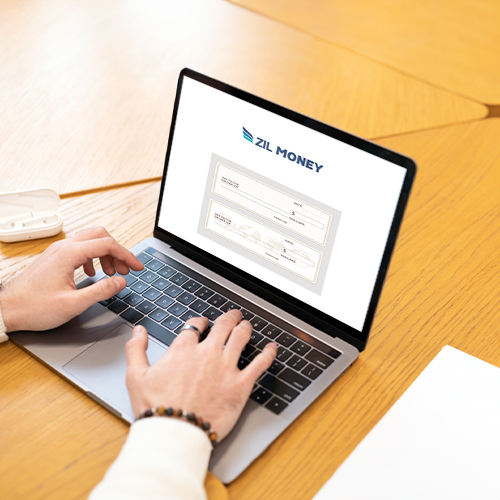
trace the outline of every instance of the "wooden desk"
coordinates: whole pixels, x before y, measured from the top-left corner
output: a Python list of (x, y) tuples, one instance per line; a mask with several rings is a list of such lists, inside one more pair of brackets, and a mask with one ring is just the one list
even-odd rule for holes
[(429, 85), (335, 45), (220, 0), (193, 0), (186, 2), (143, 0), (120, 1), (4, 0), (0, 2), (0, 137), (0, 192), (47, 185), (64, 194), (159, 177), (162, 173), (178, 72), (187, 66), (218, 78), (291, 108), (362, 136), (374, 138), (483, 118), (487, 112), (484, 106)]
[[(13, 344), (9, 342), (0, 345), (0, 468), (1, 472), (0, 495), (1, 500), (18, 499), (28, 500), (43, 499), (85, 499), (104, 474), (119, 453), (128, 433), (128, 426), (60, 377)], [(22, 243), (0, 244), (0, 274), (5, 280), (26, 266), (33, 257), (41, 252), (52, 242), (81, 228), (103, 224), (124, 245), (130, 247), (152, 234), (160, 183), (156, 182), (64, 200), (61, 211), (65, 220), (64, 232), (59, 237)], [(228, 498), (227, 489), (209, 472), (205, 483), (209, 500), (224, 500)]]
[(500, 105), (500, 32), (498, 28), (500, 17), (500, 3), (495, 0), (483, 0), (479, 3), (466, 0), (446, 0), (438, 2), (431, 0), (383, 0), (375, 2), (368, 0), (315, 0), (313, 4), (307, 0), (230, 0), (238, 4), (328, 41), (345, 47), (433, 85), (490, 105)]
[(253, 464), (229, 486), (230, 498), (240, 500), (308, 500), (314, 495), (371, 429), (411, 384), (442, 347), (448, 344), (500, 367), (500, 198), (498, 194), (500, 186), (500, 119), (492, 119), (479, 122), (382, 140), (384, 145), (412, 156), (419, 163), (416, 182), (386, 282), (368, 346), (351, 369), (321, 397)]

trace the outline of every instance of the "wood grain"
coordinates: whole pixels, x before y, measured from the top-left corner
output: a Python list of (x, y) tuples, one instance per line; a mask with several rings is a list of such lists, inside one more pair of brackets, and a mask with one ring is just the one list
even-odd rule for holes
[(191, 0), (187, 2), (149, 0), (109, 1), (91, 0), (2, 0), (0, 4), (0, 137), (0, 192), (47, 185), (64, 194), (156, 177), (162, 173), (178, 73), (184, 67), (190, 67), (308, 115), (365, 137), (374, 138), (483, 118), (488, 112), (484, 106), (428, 85), (330, 43), (220, 0)]
[[(46, 499), (85, 499), (104, 474), (119, 453), (128, 433), (128, 425), (116, 418), (77, 389), (20, 349), (9, 342), (0, 345), (0, 467), (2, 473), (0, 483), (0, 496), (2, 500), (21, 499), (31, 500)], [(53, 241), (67, 236), (84, 227), (103, 225), (125, 246), (130, 247), (152, 234), (160, 183), (156, 182), (63, 200), (61, 210), (65, 223), (62, 234), (57, 237), (23, 243), (0, 244), (0, 275), (5, 281), (21, 270)], [(209, 472), (205, 484), (209, 499), (222, 500), (228, 498), (226, 488)]]
[(229, 0), (241, 5), (321, 38), (350, 49), (436, 86), (487, 104), (500, 104), (500, 32), (498, 28), (500, 17), (500, 3), (495, 0), (485, 0), (474, 2), (466, 0), (445, 0), (437, 2), (433, 0), (380, 0), (376, 2), (368, 0), (316, 0), (312, 3), (306, 0)]
[(414, 157), (419, 166), (415, 185), (384, 289), (369, 343), (357, 362), (270, 446), (268, 450), (229, 486), (230, 497), (237, 500), (311, 499), (314, 495), (371, 429), (411, 384), (443, 346), (448, 344), (500, 367), (500, 175), (500, 118), (381, 140), (381, 144)]

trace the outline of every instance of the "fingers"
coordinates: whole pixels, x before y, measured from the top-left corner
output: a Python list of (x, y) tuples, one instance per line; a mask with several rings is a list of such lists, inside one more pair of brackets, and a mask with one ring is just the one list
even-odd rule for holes
[(112, 278), (108, 278), (102, 279), (95, 283), (89, 286), (76, 291), (73, 299), (77, 305), (81, 313), (93, 304), (100, 301), (108, 299), (126, 287), (126, 280), (122, 277), (114, 277)]
[(148, 344), (148, 337), (146, 329), (141, 326), (136, 326), (132, 333), (132, 338), (127, 343), (125, 347), (127, 368), (127, 386), (135, 382), (140, 375), (150, 367), (146, 352)]
[(95, 269), (93, 263), (93, 259), (89, 259), (84, 263), (83, 268), (85, 273), (89, 276), (95, 276)]
[(113, 257), (115, 266), (119, 272), (123, 270), (122, 274), (128, 273), (130, 268), (138, 271), (143, 269), (143, 264), (129, 251), (117, 242), (111, 237), (105, 237), (82, 241), (77, 241), (74, 243), (75, 247), (75, 268), (85, 264), (88, 259), (107, 257)]
[(243, 320), (232, 331), (226, 344), (224, 351), (224, 356), (229, 358), (229, 363), (237, 364), (238, 361), (245, 346), (249, 341), (252, 333), (253, 328), (249, 321)]
[(247, 380), (249, 384), (252, 384), (269, 368), (276, 357), (278, 346), (274, 343), (269, 343), (264, 347), (263, 351), (254, 358), (248, 366), (241, 371), (241, 373)]
[[(171, 345), (183, 343), (196, 344), (200, 343), (199, 342), (199, 336), (194, 330), (187, 329), (180, 332), (178, 336)], [(192, 318), (186, 321), (185, 325), (191, 325), (195, 327), (199, 330), (200, 334), (204, 332), (209, 326), (209, 322), (207, 318), (203, 317), (195, 317), (197, 318)]]
[(217, 318), (205, 342), (212, 344), (214, 347), (221, 348), (225, 344), (229, 336), (233, 330), (240, 322), (242, 318), (242, 313), (238, 310), (231, 310)]

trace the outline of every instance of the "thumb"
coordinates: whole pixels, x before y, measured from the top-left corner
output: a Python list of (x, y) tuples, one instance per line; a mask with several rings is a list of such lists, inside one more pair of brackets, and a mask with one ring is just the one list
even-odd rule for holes
[(78, 292), (80, 301), (83, 308), (82, 310), (85, 310), (93, 304), (100, 301), (108, 299), (126, 287), (126, 280), (121, 277), (114, 277), (112, 278), (102, 279), (91, 285), (79, 290)]
[(127, 343), (125, 347), (127, 367), (127, 383), (135, 379), (136, 375), (150, 366), (149, 363), (146, 352), (148, 344), (148, 337), (146, 329), (141, 326), (136, 326), (132, 333), (132, 338)]

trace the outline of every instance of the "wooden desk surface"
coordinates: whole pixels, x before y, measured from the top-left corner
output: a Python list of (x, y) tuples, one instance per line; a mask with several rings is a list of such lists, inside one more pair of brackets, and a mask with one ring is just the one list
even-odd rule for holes
[[(107, 470), (118, 454), (127, 436), (128, 426), (70, 384), (10, 342), (0, 345), (0, 494), (1, 500), (20, 499), (27, 500), (50, 499), (85, 499)], [(33, 257), (41, 252), (52, 242), (82, 228), (102, 224), (124, 245), (130, 247), (152, 234), (160, 182), (156, 182), (64, 200), (61, 209), (65, 222), (63, 232), (58, 237), (22, 243), (0, 244), (0, 275), (7, 280), (16, 272), (24, 268)], [(205, 483), (209, 500), (224, 500), (228, 498), (227, 491), (220, 481), (209, 473)], [(104, 213), (101, 207), (108, 207)]]
[(416, 182), (386, 282), (368, 346), (356, 363), (271, 445), (265, 453), (228, 487), (230, 498), (240, 500), (308, 500), (314, 495), (371, 429), (411, 384), (443, 346), (448, 344), (500, 367), (500, 198), (498, 194), (500, 186), (500, 120), (490, 120), (387, 139), (378, 142), (416, 158), (418, 165)]
[[(488, 120), (386, 139), (380, 143), (416, 158), (419, 166), (416, 182), (386, 283), (368, 346), (353, 367), (321, 397), (246, 471), (228, 487), (230, 497), (239, 500), (310, 499), (445, 344), (449, 344), (500, 367), (500, 244), (500, 200), (497, 193), (500, 183), (500, 119)], [(0, 498), (83, 498), (100, 479), (117, 454), (126, 436), (127, 426), (14, 345), (0, 345), (0, 427), (10, 431), (0, 433), (0, 467), (3, 479), (0, 483)], [(132, 246), (151, 233), (158, 192), (158, 182), (63, 200), (65, 232), (102, 222), (126, 246)], [(7, 278), (25, 266), (29, 258), (43, 250), (52, 240), (0, 246), (0, 274)], [(227, 491), (209, 474), (207, 484), (211, 498), (223, 498)], [(71, 418), (61, 412), (60, 408), (71, 408)]]
[(193, 68), (303, 113), (365, 137), (374, 138), (483, 118), (487, 112), (484, 106), (429, 85), (345, 49), (221, 0), (192, 0), (188, 2), (161, 2), (150, 0), (119, 1), (3, 0), (0, 4), (0, 137), (0, 191), (6, 191), (47, 185), (64, 194), (158, 177), (162, 173), (178, 72), (185, 66)]
[(436, 86), (490, 105), (500, 105), (500, 32), (498, 28), (500, 17), (500, 3), (496, 0), (483, 0), (479, 2), (471, 2), (467, 0), (445, 0), (437, 2), (433, 0), (380, 0), (376, 2), (368, 0), (315, 0), (313, 4), (307, 0), (229, 0), (326, 40), (333, 42)]

